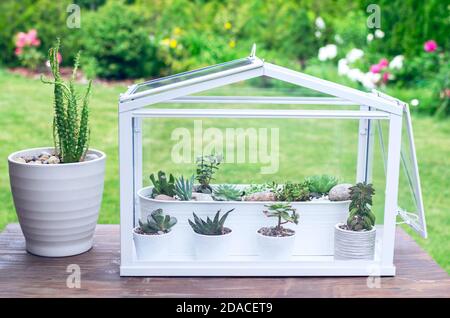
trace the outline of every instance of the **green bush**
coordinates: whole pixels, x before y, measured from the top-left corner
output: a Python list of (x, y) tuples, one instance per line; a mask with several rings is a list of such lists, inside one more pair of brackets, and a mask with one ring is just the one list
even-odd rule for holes
[(156, 48), (154, 42), (150, 38), (150, 32), (144, 28), (144, 21), (140, 14), (131, 7), (120, 2), (110, 1), (96, 11), (89, 12), (83, 16), (82, 22), (81, 35), (81, 41), (85, 58), (83, 70), (90, 76), (97, 76), (103, 78), (113, 79), (138, 78), (158, 73), (159, 62), (156, 58)]

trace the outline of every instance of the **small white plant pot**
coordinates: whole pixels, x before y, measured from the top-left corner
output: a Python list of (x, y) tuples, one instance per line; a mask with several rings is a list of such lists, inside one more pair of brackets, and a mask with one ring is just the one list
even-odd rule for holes
[(10, 184), (15, 207), (21, 228), (25, 238), (27, 251), (36, 255), (50, 257), (61, 257), (79, 254), (88, 251), (92, 246), (94, 233), (102, 200), (104, 180), (106, 155), (101, 151), (90, 149), (87, 154), (94, 154), (99, 158), (81, 162), (61, 164), (33, 164), (18, 162), (16, 158), (27, 156), (38, 156), (42, 151), (53, 152), (53, 148), (47, 147), (24, 150), (14, 153), (8, 156)]
[(193, 232), (194, 238), (193, 242), (194, 244), (194, 250), (196, 259), (201, 260), (207, 260), (211, 261), (226, 260), (229, 255), (232, 245), (233, 231), (229, 232), (229, 233), (221, 235), (204, 235)]
[(296, 234), (290, 236), (278, 237), (269, 236), (256, 232), (257, 237), (258, 253), (260, 259), (265, 260), (271, 261), (286, 260), (290, 259), (293, 254), (294, 246), (295, 246)]
[(143, 234), (137, 233), (136, 231), (139, 227), (133, 228), (133, 239), (136, 251), (136, 256), (138, 260), (143, 261), (168, 260), (167, 259), (169, 255), (170, 246), (173, 235), (173, 230), (167, 233), (163, 234), (157, 234), (153, 235)]
[(345, 223), (338, 223), (335, 226), (334, 249), (335, 247), (334, 258), (337, 260), (352, 260), (356, 259), (369, 260), (373, 260), (374, 256), (376, 237), (376, 228), (374, 227), (369, 231), (352, 231), (339, 228)]

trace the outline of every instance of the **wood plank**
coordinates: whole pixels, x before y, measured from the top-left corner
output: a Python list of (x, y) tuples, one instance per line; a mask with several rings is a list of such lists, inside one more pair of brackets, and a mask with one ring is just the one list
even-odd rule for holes
[[(316, 277), (294, 278), (230, 278), (216, 277), (200, 278), (196, 277), (178, 278), (157, 277), (159, 278), (119, 277), (120, 250), (119, 245), (119, 225), (98, 225), (93, 249), (82, 255), (63, 258), (46, 258), (34, 256), (26, 253), (24, 239), (17, 224), (10, 224), (0, 235), (0, 297), (175, 297), (348, 297), (450, 297), (450, 280), (448, 274), (443, 270), (401, 229), (397, 227), (395, 262), (397, 266), (397, 276), (379, 278), (380, 288), (368, 288), (367, 277)], [(78, 264), (81, 269), (81, 289), (71, 289), (67, 287), (66, 281), (69, 274), (66, 270), (69, 264)], [(372, 282), (375, 278), (369, 278)]]

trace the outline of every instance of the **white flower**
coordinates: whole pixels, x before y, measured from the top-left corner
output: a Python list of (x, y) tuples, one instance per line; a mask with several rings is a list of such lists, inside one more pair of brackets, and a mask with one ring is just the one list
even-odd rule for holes
[(415, 107), (419, 105), (419, 100), (418, 99), (414, 99), (412, 100), (411, 100), (410, 104)]
[(333, 44), (327, 44), (327, 45), (319, 49), (318, 58), (321, 61), (325, 61), (329, 59), (333, 59), (336, 57), (337, 53), (337, 46)]
[(401, 69), (403, 66), (404, 56), (402, 55), (398, 55), (394, 57), (389, 64), (389, 68), (394, 69)]
[(367, 42), (370, 42), (374, 39), (374, 35), (371, 33), (370, 32), (367, 36)]
[(342, 37), (338, 34), (337, 33), (334, 37), (335, 40), (337, 44), (343, 44), (344, 41), (343, 41)]
[(373, 33), (375, 33), (375, 37), (379, 38), (383, 38), (385, 35), (385, 34), (382, 30), (378, 29)]
[(315, 33), (314, 33), (316, 38), (320, 38), (322, 34), (320, 31), (315, 31)]
[(347, 60), (343, 58), (338, 61), (338, 74), (341, 75), (346, 75), (349, 71), (350, 69), (348, 65), (348, 61)]
[(360, 49), (354, 48), (348, 52), (346, 56), (347, 60), (351, 63), (355, 62), (356, 61), (364, 56), (364, 52)]
[(375, 88), (377, 82), (378, 83), (380, 81), (381, 77), (382, 76), (378, 73), (366, 72), (364, 75), (361, 82), (363, 86), (369, 89)]
[(320, 16), (316, 18), (315, 23), (316, 27), (320, 30), (326, 29), (325, 28), (326, 26), (324, 20)]
[(359, 69), (356, 68), (348, 70), (347, 75), (348, 78), (353, 81), (358, 81), (362, 82), (363, 78), (364, 80), (364, 76), (365, 74)]

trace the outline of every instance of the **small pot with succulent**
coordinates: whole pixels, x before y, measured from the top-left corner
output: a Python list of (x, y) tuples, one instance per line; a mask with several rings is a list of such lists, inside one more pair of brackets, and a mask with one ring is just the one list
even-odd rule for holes
[(268, 217), (273, 217), (277, 219), (277, 225), (273, 226), (260, 228), (257, 232), (257, 237), (259, 249), (259, 254), (262, 259), (271, 260), (278, 260), (289, 259), (292, 255), (294, 247), (296, 234), (295, 230), (282, 226), (289, 223), (297, 225), (299, 221), (299, 216), (294, 208), (292, 208), (291, 203), (281, 202), (268, 205), (265, 205), (268, 209), (262, 212)]
[(157, 209), (149, 214), (145, 223), (139, 220), (139, 226), (133, 229), (133, 238), (136, 250), (137, 259), (142, 260), (161, 260), (166, 258), (169, 254), (169, 249), (173, 232), (172, 229), (177, 222), (176, 218), (169, 215), (165, 215), (162, 209)]
[(59, 257), (79, 254), (91, 249), (93, 242), (93, 236), (102, 199), (106, 156), (103, 152), (89, 148), (89, 98), (91, 90), (90, 80), (85, 93), (82, 97), (77, 90), (75, 84), (80, 54), (76, 57), (72, 78), (66, 83), (61, 76), (58, 63), (59, 39), (55, 46), (49, 50), (49, 60), (53, 77), (52, 81), (41, 78), (43, 82), (53, 86), (54, 100), (53, 132), (54, 146), (50, 147), (28, 149), (13, 153), (8, 158), (11, 190), (20, 225), (26, 241), (26, 249), (32, 254), (51, 257)]
[(207, 216), (206, 220), (202, 219), (193, 212), (193, 220), (188, 220), (188, 221), (194, 232), (194, 250), (197, 259), (206, 260), (217, 260), (225, 258), (229, 255), (230, 248), (232, 245), (231, 241), (232, 237), (232, 230), (229, 228), (224, 226), (226, 220), (228, 216), (234, 209), (232, 209), (220, 216), (221, 210), (217, 211), (213, 219)]
[(373, 259), (374, 255), (376, 234), (375, 221), (375, 216), (372, 211), (372, 198), (375, 192), (371, 184), (359, 183), (350, 188), (350, 195), (351, 201), (349, 210), (349, 216), (346, 223), (340, 223), (336, 224), (335, 229), (334, 246), (335, 250), (334, 255), (335, 259), (345, 260), (346, 259)]

